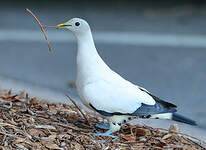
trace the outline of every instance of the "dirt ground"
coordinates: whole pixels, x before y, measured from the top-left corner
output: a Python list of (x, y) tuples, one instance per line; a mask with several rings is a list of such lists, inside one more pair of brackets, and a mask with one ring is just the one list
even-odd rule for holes
[[(203, 141), (191, 136), (180, 133), (178, 126), (172, 125), (168, 130), (156, 129), (145, 126), (142, 127), (138, 126), (132, 126), (128, 124), (124, 125), (120, 131), (116, 133), (117, 138), (103, 137), (96, 137), (91, 134), (97, 130), (101, 132), (106, 132), (90, 124), (90, 123), (105, 122), (107, 121), (98, 116), (88, 114), (82, 109), (80, 113), (78, 106), (71, 106), (64, 104), (58, 104), (40, 100), (34, 97), (32, 98), (25, 93), (13, 94), (12, 91), (6, 91), (0, 90), (0, 149), (21, 149), (25, 150), (36, 149), (40, 149), (44, 150), (51, 149), (58, 149), (62, 150), (67, 149), (73, 149), (77, 150), (86, 149), (106, 149), (110, 150), (117, 149), (159, 149), (170, 149), (187, 150), (205, 149), (202, 144)], [(84, 113), (84, 116), (81, 114)]]

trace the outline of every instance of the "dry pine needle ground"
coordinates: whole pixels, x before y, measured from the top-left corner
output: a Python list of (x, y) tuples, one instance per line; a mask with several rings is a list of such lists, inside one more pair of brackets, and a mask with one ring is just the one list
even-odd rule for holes
[[(146, 149), (179, 149), (177, 150), (186, 149), (204, 149), (201, 145), (189, 137), (177, 133), (171, 132), (175, 130), (175, 126), (171, 127), (170, 131), (165, 131), (158, 129), (154, 129), (147, 127), (142, 127), (126, 125), (116, 134), (120, 137), (114, 139), (107, 137), (95, 137), (91, 134), (96, 130), (103, 132), (101, 129), (97, 129), (91, 125), (89, 125), (81, 115), (76, 107), (74, 107), (64, 104), (57, 104), (39, 100), (35, 98), (31, 98), (22, 92), (16, 95), (9, 91), (4, 91), (0, 90), (0, 149), (41, 149), (45, 150), (52, 149), (62, 150), (67, 149), (75, 149), (79, 150), (84, 149), (131, 149), (139, 149), (137, 150)], [(103, 120), (84, 112), (89, 122), (100, 122)]]

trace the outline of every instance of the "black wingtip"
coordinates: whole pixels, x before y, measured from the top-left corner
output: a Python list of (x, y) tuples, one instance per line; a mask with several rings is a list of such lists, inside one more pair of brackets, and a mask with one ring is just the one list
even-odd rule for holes
[(173, 120), (184, 123), (196, 126), (197, 125), (196, 121), (195, 121), (191, 119), (181, 115), (177, 113), (173, 113), (172, 117), (172, 121)]

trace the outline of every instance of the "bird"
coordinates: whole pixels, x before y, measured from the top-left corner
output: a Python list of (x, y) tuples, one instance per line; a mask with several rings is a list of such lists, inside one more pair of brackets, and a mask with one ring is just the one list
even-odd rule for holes
[(150, 92), (144, 88), (140, 86), (136, 85), (120, 76), (120, 75), (112, 70), (103, 60), (98, 53), (95, 45), (90, 27), (88, 23), (84, 19), (78, 18), (73, 18), (65, 23), (57, 25), (57, 29), (61, 29), (65, 28), (73, 33), (77, 41), (77, 52), (76, 65), (77, 69), (76, 85), (78, 94), (80, 99), (82, 103), (90, 109), (100, 114), (108, 119), (109, 124), (102, 124), (96, 125), (105, 129), (109, 129), (103, 133), (95, 131), (94, 136), (108, 136), (115, 137), (114, 133), (120, 130), (121, 126), (128, 121), (136, 117), (148, 118), (165, 119), (169, 119), (185, 123), (192, 125), (196, 125), (196, 122), (191, 119), (176, 113), (177, 109), (177, 106), (169, 102), (167, 102), (155, 96)]

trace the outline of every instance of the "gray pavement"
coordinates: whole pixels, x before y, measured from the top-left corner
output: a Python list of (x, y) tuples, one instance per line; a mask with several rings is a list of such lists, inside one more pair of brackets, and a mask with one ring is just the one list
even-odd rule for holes
[[(206, 77), (206, 52), (205, 48), (198, 47), (176, 46), (177, 47), (164, 46), (138, 45), (103, 43), (97, 41), (96, 46), (104, 60), (116, 71), (126, 78), (134, 83), (142, 86), (161, 98), (177, 104), (179, 108), (179, 112), (196, 120), (201, 128), (206, 128), (206, 99), (205, 85)], [(164, 34), (195, 35), (205, 35), (206, 18), (205, 11), (190, 13), (187, 8), (182, 14), (178, 13), (171, 15), (172, 10), (168, 11), (163, 11), (143, 10), (137, 10), (133, 9), (129, 11), (123, 11), (117, 8), (116, 13), (110, 9), (108, 10), (92, 8), (80, 10), (65, 6), (55, 8), (54, 6), (49, 7), (43, 6), (38, 8), (34, 5), (33, 10), (45, 24), (54, 25), (65, 21), (70, 18), (78, 16), (86, 18), (91, 25), (94, 31), (109, 31), (134, 32), (147, 32), (155, 35), (160, 33)], [(75, 90), (70, 89), (67, 85), (67, 83), (75, 80), (75, 68), (76, 46), (75, 42), (52, 42), (52, 47), (56, 50), (50, 54), (45, 43), (25, 40), (27, 42), (11, 40), (9, 41), (0, 41), (0, 76), (19, 80), (23, 82), (63, 93), (69, 92), (76, 96)], [(0, 6), (0, 16), (1, 20), (0, 25), (0, 30), (9, 30), (7, 29), (20, 30), (24, 29), (33, 30), (39, 30), (38, 26), (33, 22), (33, 18), (25, 13), (22, 6), (17, 7), (6, 7)]]
[[(185, 48), (154, 47), (138, 46), (125, 45), (125, 46), (98, 44), (97, 42), (97, 47), (101, 56), (113, 69), (129, 80), (146, 88), (157, 96), (170, 101), (178, 105), (180, 112), (197, 120), (203, 128), (206, 122), (205, 115), (205, 107), (206, 103), (205, 96), (206, 98), (204, 81), (206, 81), (206, 68), (205, 70), (206, 62), (205, 60), (206, 56), (206, 52), (204, 49), (196, 48), (196, 50)], [(75, 80), (75, 60), (76, 50), (75, 43), (52, 43), (56, 50), (51, 55), (48, 51), (45, 43), (14, 43), (16, 42), (8, 43), (5, 42), (0, 44), (1, 53), (0, 66), (2, 75), (45, 87), (51, 88), (65, 93), (68, 89), (67, 83)]]

